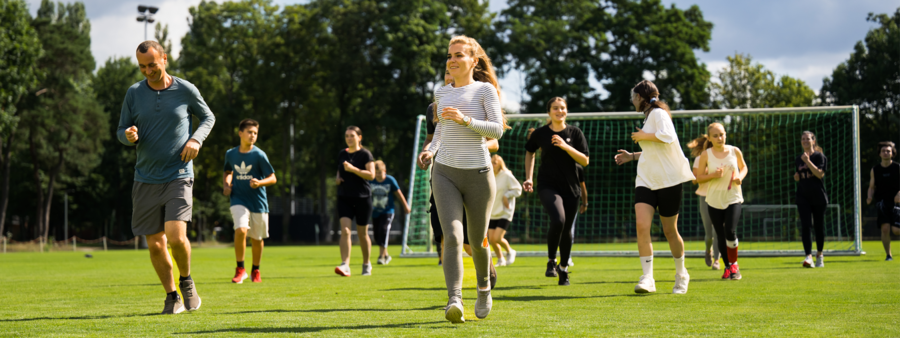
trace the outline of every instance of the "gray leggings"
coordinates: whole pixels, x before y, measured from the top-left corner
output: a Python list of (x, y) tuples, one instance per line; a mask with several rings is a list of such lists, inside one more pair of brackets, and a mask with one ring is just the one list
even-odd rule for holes
[(705, 231), (705, 250), (708, 251), (712, 246), (713, 250), (713, 260), (718, 260), (720, 257), (720, 253), (718, 243), (715, 239), (716, 233), (711, 220), (708, 208), (709, 208), (708, 203), (705, 201), (706, 197), (698, 195), (699, 199), (699, 207), (702, 221)]
[(435, 163), (432, 180), (435, 201), (444, 237), (443, 270), (450, 300), (461, 300), (461, 293), (463, 277), (462, 248), (464, 234), (462, 225), (463, 213), (467, 215), (468, 225), (467, 234), (471, 245), (478, 286), (482, 288), (489, 286), (489, 267), (491, 263), (491, 254), (488, 247), (482, 245), (486, 238), (491, 209), (496, 191), (495, 177), (490, 167), (479, 169), (459, 169)]

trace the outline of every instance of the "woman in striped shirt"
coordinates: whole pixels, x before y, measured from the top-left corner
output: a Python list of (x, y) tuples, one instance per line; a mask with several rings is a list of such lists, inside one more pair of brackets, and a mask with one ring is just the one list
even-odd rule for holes
[(444, 259), (443, 266), (449, 299), (444, 317), (455, 324), (464, 322), (461, 289), (463, 274), (461, 249), (463, 240), (462, 219), (465, 211), (468, 221), (468, 235), (473, 251), (473, 259), (476, 270), (478, 295), (475, 305), (475, 316), (483, 319), (490, 313), (492, 305), (491, 290), (489, 279), (491, 260), (487, 237), (488, 224), (496, 188), (485, 138), (499, 139), (508, 127), (500, 105), (499, 86), (490, 59), (476, 40), (465, 36), (455, 36), (449, 43), (447, 58), (447, 67), (454, 79), (453, 83), (437, 89), (434, 94), (437, 103), (438, 123), (431, 146), (419, 155), (421, 163), (430, 163), (433, 157), (435, 161), (432, 182), (435, 200), (444, 235)]

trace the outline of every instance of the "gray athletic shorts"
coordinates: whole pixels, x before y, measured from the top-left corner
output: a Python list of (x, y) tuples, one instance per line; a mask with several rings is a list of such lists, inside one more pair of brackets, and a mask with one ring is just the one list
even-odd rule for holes
[(165, 221), (179, 221), (192, 222), (192, 192), (193, 178), (182, 178), (162, 184), (153, 184), (134, 182), (132, 193), (133, 209), (133, 215), (132, 228), (134, 235), (151, 235), (165, 231)]

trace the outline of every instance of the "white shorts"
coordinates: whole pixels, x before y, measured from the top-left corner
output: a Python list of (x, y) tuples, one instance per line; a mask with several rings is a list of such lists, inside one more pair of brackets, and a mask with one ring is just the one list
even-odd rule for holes
[(268, 213), (254, 213), (249, 211), (249, 209), (241, 205), (233, 205), (230, 208), (234, 223), (234, 229), (245, 228), (249, 229), (248, 232), (248, 236), (253, 239), (262, 240), (269, 237), (268, 228), (269, 224), (268, 217)]

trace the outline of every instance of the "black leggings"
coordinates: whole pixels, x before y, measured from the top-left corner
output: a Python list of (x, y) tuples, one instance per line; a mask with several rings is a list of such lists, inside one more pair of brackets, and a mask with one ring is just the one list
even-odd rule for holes
[(709, 206), (708, 210), (711, 222), (715, 230), (717, 242), (724, 262), (728, 265), (729, 261), (727, 241), (737, 241), (736, 230), (741, 216), (742, 208), (742, 203), (735, 203), (730, 205), (723, 210)]
[(827, 205), (825, 204), (812, 205), (808, 204), (799, 204), (797, 205), (800, 217), (801, 225), (801, 233), (804, 249), (806, 255), (811, 255), (812, 240), (811, 237), (811, 228), (814, 227), (817, 247), (817, 251), (822, 252), (823, 250), (825, 238), (824, 221), (824, 216)]
[(539, 189), (539, 197), (550, 220), (550, 228), (548, 232), (548, 258), (552, 260), (556, 258), (557, 247), (559, 249), (560, 255), (559, 265), (563, 266), (567, 266), (573, 244), (574, 244), (573, 228), (578, 209), (578, 197), (565, 197), (552, 188)]

